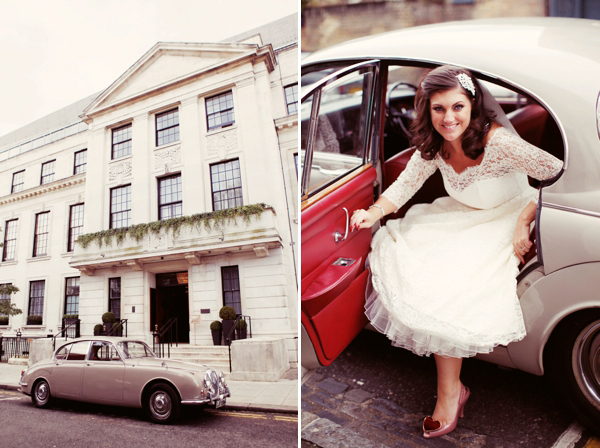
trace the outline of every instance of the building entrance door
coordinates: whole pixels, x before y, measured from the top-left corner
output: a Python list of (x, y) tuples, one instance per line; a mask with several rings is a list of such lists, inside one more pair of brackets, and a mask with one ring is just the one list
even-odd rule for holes
[(177, 273), (156, 274), (156, 289), (151, 291), (151, 330), (154, 330), (156, 324), (160, 330), (171, 318), (177, 318), (177, 334), (178, 342), (183, 343), (189, 343), (189, 306), (188, 283), (188, 272), (179, 272)]

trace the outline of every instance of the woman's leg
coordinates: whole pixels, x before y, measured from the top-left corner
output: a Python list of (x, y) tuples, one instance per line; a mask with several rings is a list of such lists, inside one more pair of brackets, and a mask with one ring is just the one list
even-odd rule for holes
[(440, 422), (442, 426), (452, 421), (457, 412), (461, 389), (460, 374), (462, 363), (462, 358), (450, 358), (434, 355), (437, 369), (437, 400), (435, 409), (432, 418)]

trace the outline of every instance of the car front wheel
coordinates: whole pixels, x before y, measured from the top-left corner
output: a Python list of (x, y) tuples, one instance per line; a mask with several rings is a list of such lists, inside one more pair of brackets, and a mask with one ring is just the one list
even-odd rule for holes
[(571, 408), (580, 422), (596, 432), (600, 432), (600, 314), (596, 312), (576, 315), (564, 322), (552, 344), (549, 361), (549, 372), (556, 386), (562, 393), (564, 399)]
[(171, 423), (178, 418), (180, 410), (180, 404), (178, 396), (175, 390), (168, 384), (161, 383), (153, 385), (145, 396), (144, 408), (149, 417), (156, 423), (167, 424)]
[(35, 406), (39, 408), (46, 408), (50, 407), (52, 397), (51, 397), (49, 385), (47, 381), (42, 379), (37, 381), (34, 385), (33, 390), (31, 395), (32, 401)]

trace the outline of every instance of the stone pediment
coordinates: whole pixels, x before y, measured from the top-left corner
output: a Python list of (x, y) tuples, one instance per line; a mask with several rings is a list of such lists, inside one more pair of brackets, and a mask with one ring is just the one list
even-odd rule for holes
[(85, 120), (89, 116), (101, 111), (182, 82), (192, 77), (198, 76), (244, 59), (253, 60), (257, 57), (264, 57), (270, 72), (275, 64), (275, 56), (270, 45), (262, 47), (254, 43), (225, 43), (203, 44), (179, 43), (165, 43), (159, 42), (91, 103), (84, 111), (81, 117)]

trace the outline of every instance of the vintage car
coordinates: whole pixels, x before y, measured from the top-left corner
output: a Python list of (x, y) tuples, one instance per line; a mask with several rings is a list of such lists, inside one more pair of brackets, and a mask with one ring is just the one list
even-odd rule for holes
[(142, 408), (154, 422), (166, 424), (176, 420), (182, 404), (214, 406), (218, 408), (224, 405), (230, 393), (222, 372), (197, 364), (158, 358), (143, 341), (114, 337), (81, 338), (64, 344), (55, 351), (51, 359), (38, 362), (22, 373), (20, 383), (21, 392), (30, 395), (35, 406), (45, 408), (50, 406), (53, 398), (57, 398), (103, 404)]
[[(528, 335), (521, 341), (497, 348), (480, 359), (539, 375), (549, 373), (580, 421), (600, 432), (600, 21), (551, 18), (512, 18), (454, 22), (410, 28), (354, 40), (309, 55), (302, 62), (301, 125), (301, 233), (302, 238), (301, 307), (302, 366), (309, 368), (329, 365), (368, 323), (364, 313), (364, 294), (369, 275), (365, 265), (374, 229), (349, 232), (349, 219), (354, 209), (368, 208), (402, 171), (414, 150), (409, 143), (415, 91), (427, 70), (446, 63), (470, 69), (496, 100), (497, 113), (505, 114), (521, 137), (564, 161), (563, 169), (556, 178), (540, 183), (531, 179), (532, 186), (539, 187), (539, 201), (532, 233), (537, 249), (531, 251), (516, 280)], [(400, 217), (415, 203), (430, 202), (446, 193), (438, 171), (392, 218)]]

